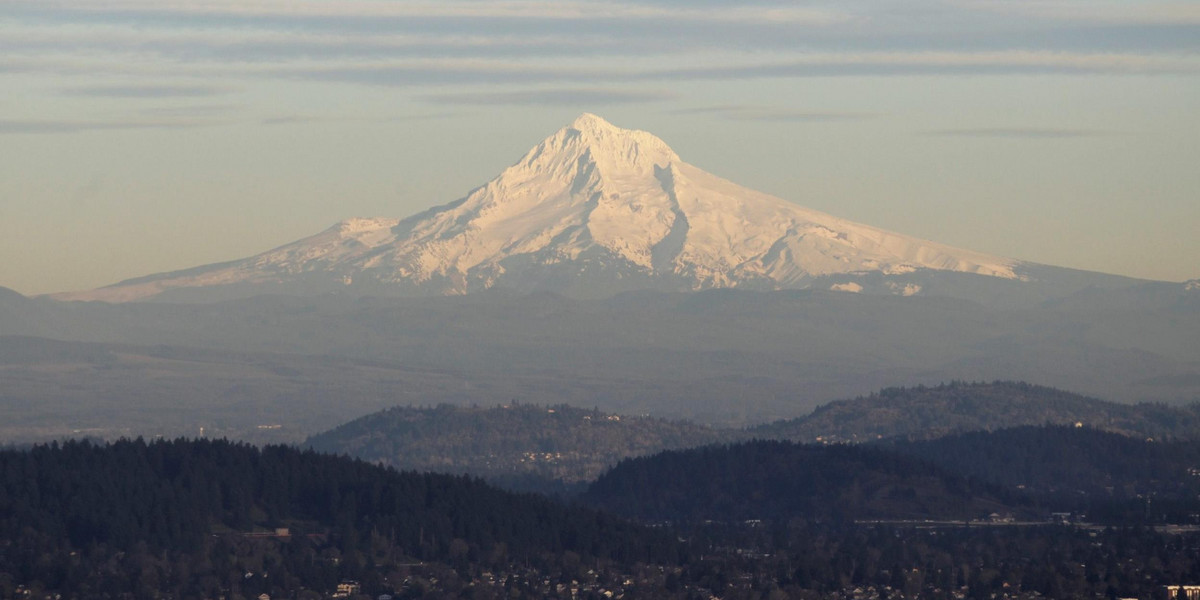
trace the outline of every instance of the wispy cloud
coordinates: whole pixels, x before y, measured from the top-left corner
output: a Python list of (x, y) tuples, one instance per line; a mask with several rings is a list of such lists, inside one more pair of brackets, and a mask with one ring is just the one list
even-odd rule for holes
[(1148, 24), (1193, 25), (1200, 24), (1200, 4), (1193, 2), (1100, 2), (1093, 0), (1041, 0), (1037, 2), (1015, 2), (1011, 0), (947, 0), (949, 5), (966, 10), (1012, 15), (1033, 19), (1052, 19), (1062, 21), (1085, 22), (1115, 24)]
[(492, 85), (578, 83), (658, 83), (666, 81), (716, 81), (720, 80), (857, 76), (960, 75), (1015, 75), (1038, 74), (1076, 75), (1112, 74), (1200, 74), (1200, 58), (1185, 56), (1150, 57), (1107, 53), (1091, 54), (1019, 51), (1014, 52), (962, 53), (951, 52), (915, 53), (808, 54), (783, 62), (749, 62), (709, 66), (638, 69), (638, 65), (605, 66), (585, 65), (545, 65), (505, 60), (442, 60), (351, 62), (329, 62), (312, 65), (283, 66), (271, 71), (255, 70), (257, 76), (269, 75), (282, 78), (400, 87), (455, 85)]
[(177, 98), (208, 97), (232, 93), (235, 89), (225, 86), (203, 85), (155, 84), (139, 84), (135, 85), (99, 85), (65, 88), (59, 91), (64, 95), (75, 96), (121, 98)]
[(426, 101), (441, 104), (482, 105), (539, 105), (572, 106), (605, 105), (656, 102), (678, 98), (676, 93), (661, 91), (618, 90), (604, 89), (573, 88), (575, 89), (553, 89), (501, 92), (477, 92), (427, 95), (420, 97)]
[(138, 114), (146, 116), (178, 119), (182, 118), (209, 117), (234, 114), (245, 107), (241, 105), (231, 104), (211, 104), (207, 105), (152, 107), (139, 110)]
[[(1091, 0), (1049, 0), (1027, 3), (1004, 0), (912, 0), (902, 3), (852, 0), (797, 3), (786, 0), (753, 0), (739, 4), (715, 0), (441, 0), (104, 0), (0, 0), (0, 73), (61, 79), (59, 94), (66, 97), (128, 99), (132, 104), (159, 99), (215, 98), (289, 81), (402, 88), (410, 98), (448, 105), (530, 105), (581, 106), (678, 100), (679, 96), (657, 90), (677, 83), (849, 76), (882, 77), (930, 76), (947, 77), (1047, 74), (1068, 76), (1200, 74), (1200, 11), (1193, 3), (1103, 2), (1096, 10), (1108, 16), (1072, 18), (1074, 12), (1088, 15)], [(767, 107), (748, 104), (693, 108), (727, 120), (813, 122), (863, 119), (872, 115), (793, 107)], [(311, 108), (296, 108), (299, 116), (269, 116), (263, 124), (293, 123), (317, 118), (302, 115)], [(47, 129), (78, 130), (88, 124), (62, 123)], [(193, 111), (143, 116), (204, 117)]]
[(369, 122), (388, 123), (422, 121), (447, 118), (458, 116), (458, 113), (450, 112), (439, 112), (437, 113), (423, 113), (398, 116), (367, 118), (353, 117), (340, 117), (309, 115), (283, 115), (261, 118), (258, 124), (270, 126), (290, 125), (323, 122)]
[[(434, 58), (385, 60), (305, 60), (269, 63), (188, 60), (182, 63), (125, 60), (125, 55), (105, 60), (92, 56), (0, 57), (0, 72), (58, 74), (63, 76), (98, 75), (127, 79), (183, 76), (198, 80), (235, 81), (246, 88), (264, 80), (316, 81), (394, 87), (522, 85), (660, 84), (667, 81), (715, 81), (745, 79), (781, 79), (813, 77), (942, 75), (946, 76), (1054, 74), (1059, 75), (1200, 75), (1200, 55), (1184, 54), (1145, 55), (1133, 53), (1073, 53), (1042, 51), (1008, 51), (1000, 52), (888, 52), (795, 54), (788, 60), (738, 61), (736, 56), (716, 64), (697, 66), (657, 66), (647, 61), (534, 61), (506, 58), (484, 59)], [(182, 89), (148, 83), (144, 86), (108, 86), (73, 88), (79, 96), (110, 94), (114, 97), (157, 98), (215, 95), (230, 89), (227, 84), (186, 86)]]
[(497, 0), (482, 2), (468, 0), (408, 1), (376, 0), (372, 1), (300, 2), (289, 0), (261, 0), (241, 2), (214, 1), (204, 2), (165, 0), (111, 0), (102, 4), (77, 2), (68, 0), (8, 0), (6, 9), (27, 18), (53, 18), (64, 15), (96, 19), (145, 21), (149, 20), (214, 18), (225, 19), (277, 19), (295, 23), (311, 19), (329, 20), (366, 18), (375, 19), (449, 18), (454, 19), (551, 19), (555, 20), (668, 18), (686, 21), (754, 22), (827, 24), (845, 21), (852, 17), (834, 6), (797, 6), (792, 4), (732, 3), (658, 3), (579, 0), (538, 1), (534, 0)]
[(181, 129), (215, 125), (221, 124), (213, 121), (185, 120), (163, 120), (159, 121), (145, 120), (82, 121), (62, 120), (0, 120), (0, 135), (13, 134), (71, 134), (95, 131), (152, 129)]
[(502, 57), (589, 56), (666, 50), (669, 44), (649, 38), (638, 40), (627, 37), (577, 31), (567, 32), (550, 28), (539, 30), (522, 27), (519, 31), (509, 32), (464, 23), (446, 26), (440, 31), (423, 31), (406, 20), (395, 28), (383, 30), (345, 30), (332, 27), (278, 29), (273, 26), (229, 28), (188, 27), (184, 28), (159, 27), (139, 28), (109, 24), (81, 26), (45, 24), (27, 25), (19, 29), (0, 28), (0, 52), (19, 55), (61, 55), (67, 49), (76, 54), (134, 54), (141, 57), (157, 57), (162, 60), (199, 61), (281, 62), (343, 58)]
[(302, 115), (288, 115), (286, 116), (281, 116), (264, 118), (260, 120), (260, 124), (269, 126), (301, 124), (326, 121), (331, 119), (316, 116)]
[(1052, 128), (966, 128), (962, 129), (952, 129), (934, 130), (921, 132), (922, 135), (953, 137), (982, 138), (1044, 139), (1058, 139), (1077, 138), (1113, 135), (1113, 132), (1099, 130)]
[(1148, 56), (1132, 54), (1039, 52), (1035, 51), (1008, 51), (1003, 52), (890, 52), (829, 54), (815, 53), (801, 56), (794, 60), (782, 62), (675, 68), (648, 73), (643, 76), (652, 79), (730, 79), (776, 77), (949, 74), (1029, 74), (1044, 73), (1067, 74), (1128, 73), (1200, 73), (1200, 59), (1186, 56)]
[[(316, 2), (297, 1), (199, 2), (150, 1), (83, 3), (72, 0), (8, 0), (4, 10), (23, 19), (21, 28), (8, 27), (0, 39), (0, 49), (54, 50), (68, 47), (161, 54), (168, 57), (253, 60), (347, 56), (637, 56), (678, 54), (719, 48), (747, 52), (770, 50), (869, 51), (1052, 49), (1066, 51), (1153, 49), (1200, 49), (1200, 10), (1178, 2), (1149, 10), (1140, 2), (1130, 9), (1097, 8), (1095, 2), (1012, 2), (917, 0), (895, 5), (853, 1), (797, 4), (777, 2), (758, 3), (565, 0), (560, 2), (447, 0), (442, 2), (403, 0)], [(1108, 11), (1117, 16), (1100, 19), (1088, 16)]]
[(782, 107), (766, 107), (735, 105), (724, 105), (678, 109), (670, 112), (674, 114), (699, 114), (710, 115), (732, 120), (745, 121), (786, 122), (824, 122), (858, 120), (874, 117), (875, 114), (833, 111), (816, 111)]

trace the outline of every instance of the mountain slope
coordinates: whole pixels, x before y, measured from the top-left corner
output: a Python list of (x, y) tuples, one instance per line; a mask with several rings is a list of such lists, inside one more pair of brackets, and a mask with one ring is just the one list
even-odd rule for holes
[[(663, 141), (646, 132), (621, 129), (587, 113), (534, 147), (518, 162), (464, 198), (407, 218), (349, 219), (319, 234), (246, 259), (130, 280), (98, 290), (57, 295), (58, 299), (124, 301), (154, 297), (171, 290), (208, 289), (218, 298), (274, 292), (325, 292), (337, 290), (378, 294), (463, 294), (496, 286), (593, 296), (633, 289), (693, 290), (720, 287), (764, 289), (822, 287), (851, 291), (878, 286), (883, 292), (912, 295), (923, 289), (907, 277), (917, 273), (954, 272), (1010, 280), (1029, 279), (1022, 272), (1033, 265), (933, 243), (844, 220), (738, 186), (684, 162)], [(871, 273), (899, 278), (865, 283), (828, 278)]]

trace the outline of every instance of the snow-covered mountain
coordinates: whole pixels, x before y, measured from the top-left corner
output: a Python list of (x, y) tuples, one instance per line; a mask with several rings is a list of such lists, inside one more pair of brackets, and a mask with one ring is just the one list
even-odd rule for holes
[(57, 299), (131, 301), (197, 288), (239, 296), (268, 292), (325, 292), (337, 289), (390, 294), (462, 294), (494, 287), (550, 291), (587, 296), (636, 289), (694, 290), (723, 287), (766, 289), (817, 287), (860, 292), (872, 281), (886, 293), (919, 294), (922, 286), (900, 276), (923, 273), (964, 273), (1007, 280), (1025, 279), (1024, 263), (938, 244), (848, 221), (736, 185), (684, 162), (665, 142), (647, 132), (617, 128), (596, 115), (584, 114), (537, 145), (515, 164), (466, 197), (407, 218), (350, 219), (316, 235), (246, 259), (130, 280), (92, 291), (60, 294)]

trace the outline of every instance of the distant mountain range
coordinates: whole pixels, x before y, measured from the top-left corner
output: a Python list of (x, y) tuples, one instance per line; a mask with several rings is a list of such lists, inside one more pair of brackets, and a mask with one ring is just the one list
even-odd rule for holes
[(990, 302), (1061, 297), (1088, 287), (1109, 288), (1134, 286), (1138, 280), (1045, 266), (946, 246), (842, 219), (736, 185), (684, 162), (665, 142), (647, 132), (621, 129), (594, 115), (584, 114), (537, 145), (516, 163), (463, 198), (406, 218), (359, 218), (346, 220), (323, 232), (249, 258), (133, 279), (95, 290), (57, 294), (60, 300), (217, 300), (273, 293), (380, 295), (446, 295), (506, 287), (523, 293), (547, 291), (579, 297), (602, 297), (629, 290), (693, 291), (712, 288), (773, 289), (817, 289), (897, 295), (946, 295)]
[(692, 293), (632, 292), (584, 301), (550, 293), (518, 294), (497, 290), (455, 297), (266, 296), (215, 303), (65, 302), (0, 293), (0, 441), (33, 441), (88, 431), (90, 435), (193, 435), (200, 431), (260, 441), (298, 442), (331, 426), (392, 406), (532, 404), (594, 407), (608, 413), (691, 419), (703, 424), (743, 426), (806, 415), (821, 404), (891, 387), (955, 381), (1022, 380), (1122, 403), (1163, 402), (1174, 405), (1200, 400), (1200, 294), (1180, 284), (1148, 284), (1123, 290), (1087, 290), (1059, 300), (1017, 308), (998, 308), (950, 298), (855, 294), (818, 290), (706, 290)]

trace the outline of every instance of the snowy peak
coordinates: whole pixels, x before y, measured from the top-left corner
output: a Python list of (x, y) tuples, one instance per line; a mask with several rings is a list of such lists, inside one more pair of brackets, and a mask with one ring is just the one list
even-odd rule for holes
[[(234, 285), (253, 290), (321, 290), (353, 288), (366, 293), (419, 294), (463, 294), (496, 286), (594, 296), (634, 289), (695, 290), (718, 287), (772, 289), (823, 286), (852, 292), (864, 289), (851, 279), (872, 273), (893, 277), (924, 271), (953, 271), (1016, 280), (1018, 262), (950, 247), (854, 223), (736, 185), (684, 162), (664, 141), (647, 132), (620, 128), (593, 114), (584, 114), (540, 142), (516, 163), (466, 197), (402, 220), (393, 218), (351, 219), (315, 235), (244, 260), (143, 278), (90, 292), (59, 296), (69, 299), (105, 299), (119, 301), (149, 297), (174, 289)], [(884, 293), (917, 294), (921, 288), (897, 284)]]
[(411, 237), (440, 259), (439, 265), (425, 257), (412, 267), (415, 278), (424, 279), (474, 271), (476, 276), (490, 282), (509, 271), (504, 263), (525, 262), (546, 265), (578, 260), (582, 255), (608, 255), (644, 269), (652, 267), (653, 248), (669, 234), (679, 211), (668, 188), (678, 157), (663, 141), (649, 133), (618, 128), (595, 115), (585, 114), (539, 143), (519, 161), (460, 203), (448, 205), (431, 217), (414, 224)]
[(501, 174), (495, 181), (498, 185), (511, 186), (548, 177), (563, 185), (570, 185), (574, 194), (587, 189), (595, 193), (597, 187), (619, 186), (633, 179), (643, 179), (654, 176), (656, 171), (680, 160), (678, 156), (665, 142), (648, 132), (618, 128), (597, 116), (585, 113), (568, 126), (561, 129), (534, 147), (517, 163)]
[(623, 131), (601, 117), (592, 113), (585, 112), (576, 118), (568, 127), (580, 132), (608, 132), (613, 133)]
[(611, 168), (615, 177), (619, 172), (631, 169), (643, 173), (652, 173), (655, 167), (663, 167), (680, 160), (677, 154), (664, 142), (654, 135), (644, 131), (623, 129), (616, 127), (599, 117), (589, 113), (585, 113), (579, 117), (568, 127), (560, 132), (571, 137), (587, 148), (593, 159), (603, 166)]

